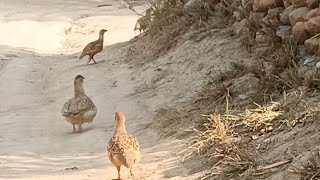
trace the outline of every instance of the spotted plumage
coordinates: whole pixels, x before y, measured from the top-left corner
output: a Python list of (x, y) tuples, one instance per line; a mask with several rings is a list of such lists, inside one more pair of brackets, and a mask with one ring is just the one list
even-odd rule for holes
[(130, 169), (131, 176), (135, 177), (134, 176), (132, 170), (133, 165), (138, 163), (140, 161), (141, 157), (140, 149), (140, 145), (137, 139), (126, 131), (125, 122), (125, 117), (123, 113), (121, 112), (117, 112), (115, 117), (116, 123), (116, 128), (115, 132), (113, 136), (110, 140), (108, 144), (109, 160), (116, 166), (118, 173), (118, 179), (116, 180), (121, 180), (120, 173), (120, 169), (122, 165)]
[(75, 78), (74, 85), (74, 93), (75, 97), (69, 100), (64, 104), (61, 112), (62, 114), (65, 118), (65, 120), (73, 125), (73, 132), (77, 131), (76, 130), (75, 125), (79, 125), (79, 132), (81, 132), (82, 128), (82, 124), (87, 123), (91, 123), (96, 115), (97, 111), (96, 107), (90, 98), (86, 95), (82, 85), (84, 77), (80, 75), (79, 75)]

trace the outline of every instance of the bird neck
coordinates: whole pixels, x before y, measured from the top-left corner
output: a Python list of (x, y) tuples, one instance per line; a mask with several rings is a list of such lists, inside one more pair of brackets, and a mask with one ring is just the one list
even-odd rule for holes
[(126, 129), (125, 124), (124, 122), (119, 122), (117, 125), (115, 132), (115, 134), (118, 133), (127, 133)]
[(104, 38), (104, 34), (102, 33), (100, 33), (98, 41), (99, 41), (103, 42)]
[(81, 96), (86, 96), (86, 94), (82, 86), (82, 84), (75, 83), (74, 86), (74, 94), (76, 98), (80, 97)]

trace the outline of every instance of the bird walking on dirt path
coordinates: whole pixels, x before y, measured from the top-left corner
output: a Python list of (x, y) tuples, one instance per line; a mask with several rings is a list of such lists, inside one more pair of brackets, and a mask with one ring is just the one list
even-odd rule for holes
[(93, 60), (95, 64), (97, 62), (94, 60), (94, 56), (98, 53), (102, 51), (103, 49), (104, 33), (108, 31), (109, 30), (101, 29), (99, 35), (99, 39), (95, 41), (91, 42), (87, 45), (85, 47), (80, 57), (78, 58), (80, 59), (87, 55), (89, 55), (89, 61), (87, 63), (88, 65), (91, 60)]
[(62, 109), (62, 114), (65, 118), (65, 120), (73, 125), (73, 133), (75, 133), (76, 129), (75, 125), (78, 125), (78, 131), (81, 132), (82, 130), (82, 124), (87, 123), (91, 123), (96, 115), (97, 111), (97, 110), (94, 104), (91, 99), (87, 96), (83, 88), (83, 83), (84, 77), (80, 75), (75, 76), (74, 85), (74, 98), (71, 99), (67, 101), (64, 105)]
[(126, 118), (123, 112), (116, 112), (115, 116), (116, 126), (115, 132), (113, 136), (110, 140), (108, 144), (109, 159), (112, 163), (117, 169), (118, 173), (118, 178), (113, 180), (121, 180), (120, 173), (120, 169), (122, 165), (125, 166), (130, 169), (130, 173), (133, 178), (134, 178), (134, 176), (132, 170), (133, 165), (138, 163), (140, 161), (141, 157), (140, 146), (138, 140), (133, 136), (127, 133), (125, 123)]

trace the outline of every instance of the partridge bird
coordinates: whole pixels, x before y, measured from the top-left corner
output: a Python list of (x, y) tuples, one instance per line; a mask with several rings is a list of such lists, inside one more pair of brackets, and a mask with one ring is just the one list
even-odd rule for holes
[(116, 126), (115, 132), (113, 136), (110, 140), (108, 144), (108, 146), (109, 158), (113, 165), (117, 168), (118, 174), (118, 178), (113, 180), (121, 180), (120, 173), (120, 169), (122, 165), (125, 166), (130, 169), (130, 173), (133, 178), (134, 178), (134, 176), (132, 170), (133, 165), (139, 162), (141, 158), (140, 147), (138, 140), (133, 136), (127, 133), (125, 123), (126, 118), (123, 112), (116, 112), (115, 116)]
[(80, 59), (87, 55), (89, 55), (89, 61), (87, 63), (88, 65), (91, 60), (93, 60), (95, 64), (97, 62), (94, 60), (94, 56), (98, 53), (102, 51), (103, 49), (104, 33), (108, 31), (104, 29), (101, 29), (99, 35), (99, 39), (90, 43), (84, 48), (82, 53), (80, 57), (78, 58)]
[(77, 75), (75, 78), (74, 83), (74, 98), (71, 99), (67, 101), (64, 105), (62, 109), (62, 115), (66, 118), (64, 119), (73, 125), (73, 133), (77, 132), (76, 131), (75, 125), (78, 125), (79, 132), (83, 131), (82, 130), (82, 124), (85, 123), (91, 123), (96, 115), (97, 111), (97, 110), (94, 104), (91, 99), (87, 96), (84, 90), (82, 85), (85, 78), (81, 75)]
[(143, 32), (147, 30), (146, 29), (149, 27), (151, 19), (151, 11), (149, 8), (146, 12), (146, 15), (142, 17), (140, 17), (137, 21), (135, 25), (134, 31), (139, 30), (140, 33), (140, 35), (142, 30)]

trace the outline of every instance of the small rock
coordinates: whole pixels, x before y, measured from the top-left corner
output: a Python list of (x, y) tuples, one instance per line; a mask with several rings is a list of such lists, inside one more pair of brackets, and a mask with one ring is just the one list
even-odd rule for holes
[(193, 11), (201, 8), (202, 1), (200, 0), (188, 0), (184, 5), (184, 9), (188, 11)]
[(320, 62), (317, 62), (316, 64), (316, 68), (319, 69), (320, 69)]
[(276, 7), (278, 8), (269, 9), (268, 11), (268, 15), (273, 18), (275, 17), (276, 18), (279, 20), (280, 20), (280, 14), (284, 12), (285, 8), (283, 7)]
[(256, 135), (252, 135), (251, 138), (253, 140), (255, 140), (259, 138), (260, 137)]
[(297, 9), (296, 9), (289, 14), (289, 20), (291, 25), (293, 26), (298, 22), (304, 22), (306, 19), (305, 20), (306, 16), (306, 15), (309, 11), (310, 10), (306, 7), (302, 7)]
[(284, 6), (286, 8), (292, 5), (291, 0), (283, 0)]
[(292, 33), (292, 27), (290, 26), (279, 26), (277, 31), (276, 34), (276, 35), (282, 39), (289, 39), (291, 37)]
[(262, 141), (265, 143), (270, 143), (272, 141), (270, 140), (272, 139), (268, 138)]
[(320, 36), (315, 36), (311, 38), (307, 40), (306, 40), (304, 44), (305, 44), (308, 54), (309, 52), (312, 55), (320, 55)]
[(255, 23), (260, 24), (260, 22), (266, 15), (266, 13), (264, 12), (251, 12), (249, 18), (250, 21), (254, 21)]
[(306, 0), (291, 0), (291, 2), (295, 7), (299, 8), (300, 7), (307, 6), (307, 4)]
[(260, 83), (260, 80), (257, 78), (252, 74), (248, 74), (236, 79), (232, 82), (232, 89), (234, 93), (234, 95), (245, 99), (249, 97), (256, 92)]
[(305, 28), (305, 23), (303, 22), (299, 22), (293, 27), (292, 32), (292, 34), (295, 39), (300, 43), (303, 43), (306, 39), (310, 38), (310, 36), (308, 32)]
[(75, 167), (71, 167), (73, 168), (67, 168), (64, 170), (77, 170), (79, 168)]
[(314, 17), (320, 16), (320, 8), (315, 8), (317, 9), (313, 9), (309, 11), (306, 15), (306, 20), (308, 20)]
[(201, 71), (204, 67), (203, 64), (199, 64), (197, 68), (197, 71)]
[(283, 7), (284, 5), (282, 0), (254, 0), (254, 4), (253, 7), (254, 11), (264, 12), (273, 7)]
[(156, 68), (155, 71), (162, 71), (162, 68)]
[(315, 58), (313, 57), (308, 57), (304, 60), (303, 65), (306, 65), (311, 63), (315, 61)]
[(313, 9), (319, 7), (320, 1), (320, 0), (306, 0), (306, 1), (308, 8)]
[(112, 85), (110, 86), (113, 87), (117, 87), (117, 85), (118, 81), (114, 81)]
[(306, 30), (308, 31), (311, 36), (318, 35), (316, 34), (320, 33), (320, 16), (318, 16), (313, 18), (312, 18), (307, 21), (305, 25)]
[(280, 14), (280, 21), (286, 25), (292, 25), (290, 24), (289, 15), (290, 13), (295, 10), (294, 6), (292, 5), (288, 7), (283, 11), (284, 12)]

